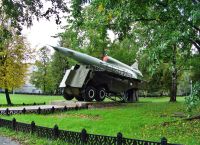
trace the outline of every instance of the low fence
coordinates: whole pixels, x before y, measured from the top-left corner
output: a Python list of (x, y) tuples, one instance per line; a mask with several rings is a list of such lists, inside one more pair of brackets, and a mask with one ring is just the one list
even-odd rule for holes
[(47, 102), (42, 103), (38, 103), (34, 102), (35, 103), (30, 103), (26, 104), (28, 103), (17, 104), (13, 104), (9, 105), (5, 104), (0, 104), (0, 107), (5, 107), (10, 106), (8, 107), (13, 106), (29, 106), (34, 105), (32, 106), (37, 105), (45, 105), (46, 103)]
[(80, 132), (68, 131), (64, 130), (60, 130), (58, 126), (56, 125), (52, 128), (43, 127), (41, 126), (37, 126), (33, 120), (31, 124), (21, 123), (22, 122), (17, 122), (15, 118), (14, 117), (12, 121), (3, 119), (0, 119), (0, 127), (4, 127), (17, 131), (19, 131), (27, 133), (35, 134), (39, 137), (42, 137), (55, 140), (59, 139), (67, 143), (81, 145), (103, 145), (101, 144), (110, 145), (177, 145), (179, 144), (174, 144), (168, 143), (166, 138), (162, 138), (160, 142), (156, 142), (140, 140), (134, 139), (124, 138), (122, 134), (123, 133), (118, 133), (116, 137), (112, 136), (106, 136), (102, 135), (90, 134), (84, 129)]
[(80, 106), (72, 107), (67, 107), (65, 106), (61, 108), (54, 108), (54, 107), (46, 109), (45, 107), (45, 109), (41, 109), (39, 106), (38, 109), (33, 109), (27, 110), (24, 108), (21, 110), (9, 110), (9, 108), (8, 108), (5, 110), (0, 110), (0, 114), (2, 115), (6, 115), (9, 116), (7, 115), (22, 114), (28, 114), (32, 113), (39, 114), (49, 114), (57, 112), (63, 112), (77, 110), (88, 109), (88, 106), (84, 106), (78, 107)]

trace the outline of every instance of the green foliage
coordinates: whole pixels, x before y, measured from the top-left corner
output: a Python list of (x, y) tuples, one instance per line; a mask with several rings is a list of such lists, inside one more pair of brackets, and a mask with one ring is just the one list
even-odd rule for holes
[[(73, 0), (71, 8), (72, 13), (68, 20), (69, 25), (68, 25), (67, 29), (62, 38), (64, 40), (69, 40), (71, 33), (67, 34), (70, 30), (74, 34), (70, 42), (74, 46), (81, 51), (96, 57), (100, 58), (104, 55), (107, 54), (128, 64), (132, 64), (136, 58), (139, 60), (139, 66), (148, 82), (149, 90), (157, 90), (162, 92), (171, 90), (172, 96), (175, 96), (178, 83), (177, 80), (180, 80), (184, 70), (190, 68), (186, 63), (191, 56), (191, 48), (192, 44), (196, 44), (195, 46), (198, 50), (199, 42), (199, 22), (198, 20), (199, 12), (198, 8), (200, 4), (198, 1), (146, 1), (130, 0), (126, 1), (100, 0), (93, 0), (90, 4), (86, 6), (78, 0)], [(109, 29), (117, 36), (114, 42), (107, 38)]]
[(10, 31), (1, 25), (0, 28), (0, 39), (1, 37), (0, 46), (0, 88), (11, 90), (17, 88), (21, 87), (25, 82), (26, 74), (27, 70), (27, 66), (26, 62), (31, 56), (31, 52), (27, 45), (26, 44), (24, 38), (15, 34), (10, 35), (11, 32), (14, 31), (12, 27)]
[(200, 75), (200, 68), (199, 70), (200, 66), (200, 62), (199, 64), (200, 60), (200, 55), (193, 55), (193, 57), (191, 57), (191, 59), (187, 62), (189, 63), (187, 63), (189, 67), (191, 72), (190, 73), (191, 80), (193, 80), (193, 82), (199, 81)]
[(37, 70), (32, 73), (31, 78), (31, 83), (35, 85), (36, 87), (41, 89), (43, 92), (44, 93), (52, 93), (54, 91), (53, 84), (53, 77), (51, 73), (50, 58), (50, 50), (46, 47), (44, 47), (39, 50), (39, 59), (41, 60), (36, 60), (35, 65), (37, 68)]
[(0, 135), (6, 137), (7, 137), (17, 142), (20, 142), (20, 144), (37, 145), (64, 145), (64, 144), (66, 145), (66, 143), (62, 141), (56, 140), (58, 141), (51, 140), (44, 138), (40, 138), (36, 136), (38, 135), (30, 134), (29, 134), (21, 132), (16, 131), (16, 132), (10, 129), (1, 127), (0, 130)]
[(200, 103), (200, 82), (196, 82), (193, 87), (192, 90), (192, 94), (190, 96), (186, 97), (187, 110), (190, 112), (191, 112), (195, 109), (199, 107)]
[[(48, 19), (53, 16), (55, 17), (56, 24), (60, 24), (61, 23), (60, 18), (60, 14), (63, 12), (68, 12), (69, 10), (67, 6), (67, 2), (68, 3), (66, 0), (62, 1), (58, 0), (49, 0), (45, 1), (41, 0), (26, 0), (22, 1), (10, 0), (2, 0), (0, 4), (0, 13), (4, 14), (6, 17), (12, 19), (11, 24), (11, 25), (16, 27), (20, 31), (22, 30), (21, 25), (28, 25), (28, 26), (32, 25), (33, 19), (35, 18), (38, 20), (43, 17), (47, 19)], [(46, 6), (44, 9), (44, 5), (46, 4), (46, 2), (53, 4), (46, 8)]]
[(66, 70), (67, 68), (68, 70), (69, 66), (68, 58), (64, 55), (58, 52), (55, 52), (52, 57), (52, 60), (50, 64), (50, 72), (49, 72), (51, 75), (53, 81), (51, 82), (54, 89), (55, 91), (56, 89), (56, 93), (59, 93), (60, 92), (59, 85), (61, 81)]
[(134, 63), (139, 56), (138, 53), (139, 49), (136, 44), (129, 39), (130, 38), (125, 38), (125, 39), (119, 42), (114, 42), (111, 46), (106, 49), (106, 51), (107, 55), (112, 56), (112, 57), (117, 59), (126, 64), (131, 65)]

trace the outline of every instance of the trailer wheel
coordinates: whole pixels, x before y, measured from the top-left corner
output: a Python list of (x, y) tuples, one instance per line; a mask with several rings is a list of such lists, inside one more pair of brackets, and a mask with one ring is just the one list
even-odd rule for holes
[(103, 88), (99, 88), (97, 91), (97, 93), (95, 97), (95, 100), (101, 102), (99, 101), (103, 101), (107, 95), (106, 94), (106, 89), (102, 87)]
[(90, 86), (86, 87), (84, 94), (84, 97), (85, 101), (93, 101), (94, 97), (95, 99), (96, 93), (96, 89), (94, 87)]
[(81, 96), (75, 96), (76, 100), (80, 101), (84, 101), (84, 98)]
[(63, 96), (66, 100), (71, 100), (75, 97), (66, 93), (64, 93)]

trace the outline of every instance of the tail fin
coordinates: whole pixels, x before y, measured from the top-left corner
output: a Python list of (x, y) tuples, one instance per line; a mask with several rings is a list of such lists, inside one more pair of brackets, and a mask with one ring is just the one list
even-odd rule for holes
[(136, 62), (131, 65), (132, 70), (133, 69), (137, 69), (138, 71), (138, 61), (136, 59)]

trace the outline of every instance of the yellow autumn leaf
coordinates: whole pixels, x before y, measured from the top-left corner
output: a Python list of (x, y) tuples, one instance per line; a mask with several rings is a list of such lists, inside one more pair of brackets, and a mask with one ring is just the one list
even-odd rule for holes
[(104, 11), (104, 7), (103, 4), (100, 4), (98, 7), (98, 12), (100, 12)]

